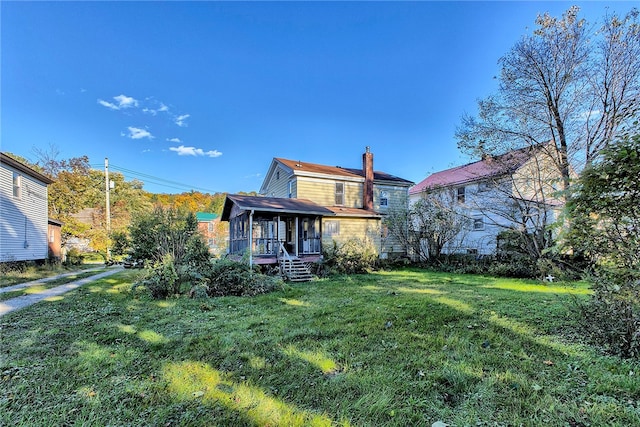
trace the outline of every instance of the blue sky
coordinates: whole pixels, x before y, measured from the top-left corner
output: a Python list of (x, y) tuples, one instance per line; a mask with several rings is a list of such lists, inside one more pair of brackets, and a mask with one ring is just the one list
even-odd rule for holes
[(125, 170), (125, 177), (143, 179), (147, 191), (171, 193), (186, 191), (231, 192), (258, 190), (273, 157), (358, 168), (366, 145), (374, 154), (375, 168), (418, 183), (429, 174), (470, 160), (457, 151), (454, 133), (464, 113), (475, 113), (476, 100), (495, 91), (498, 59), (523, 35), (531, 31), (537, 14), (547, 11), (556, 17), (573, 4), (579, 4), (582, 16), (595, 23), (607, 9), (623, 14), (638, 2), (254, 2), (1, 2), (1, 25), (1, 149), (35, 161), (34, 146), (45, 150), (51, 145), (58, 147), (60, 160), (87, 154), (95, 168), (101, 168), (107, 156), (112, 170)]

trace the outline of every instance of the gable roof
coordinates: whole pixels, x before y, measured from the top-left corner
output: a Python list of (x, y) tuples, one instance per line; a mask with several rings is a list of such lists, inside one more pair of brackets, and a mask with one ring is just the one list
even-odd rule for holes
[(233, 204), (242, 210), (247, 211), (252, 210), (260, 212), (303, 214), (326, 216), (335, 216), (332, 211), (313, 202), (305, 199), (283, 198), (237, 195), (227, 195), (224, 205), (221, 221), (229, 221)]
[(409, 194), (417, 194), (432, 188), (441, 187), (454, 186), (472, 182), (485, 180), (490, 178), (513, 173), (541, 149), (542, 145), (529, 147), (513, 150), (498, 156), (488, 156), (482, 160), (434, 173), (410, 189)]
[[(276, 165), (280, 165), (291, 174), (300, 176), (323, 177), (333, 178), (338, 177), (348, 180), (350, 179), (363, 182), (365, 177), (363, 169), (353, 168), (347, 168), (339, 166), (331, 166), (280, 158), (274, 158), (260, 190), (260, 192), (265, 192), (265, 185), (267, 185), (276, 169)], [(381, 171), (374, 171), (374, 182), (387, 182), (396, 185), (409, 187), (414, 184), (413, 182)]]
[(215, 213), (201, 212), (197, 212), (196, 214), (196, 218), (198, 222), (209, 222), (215, 220), (218, 216), (219, 215)]
[(0, 152), (0, 163), (5, 164), (47, 185), (53, 183), (54, 181), (48, 177), (43, 174), (20, 162), (16, 160), (4, 153)]

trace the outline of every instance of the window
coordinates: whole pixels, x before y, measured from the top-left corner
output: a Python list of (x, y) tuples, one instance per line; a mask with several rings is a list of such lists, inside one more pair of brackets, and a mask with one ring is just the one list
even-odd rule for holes
[(276, 180), (279, 180), (280, 178), (280, 170), (277, 170), (276, 175)]
[(465, 187), (461, 187), (457, 188), (457, 201), (460, 203), (465, 203)]
[(383, 208), (384, 208), (388, 207), (388, 193), (385, 191), (381, 191), (380, 194), (380, 207)]
[(473, 220), (473, 230), (477, 231), (480, 230), (484, 230), (485, 226), (484, 223), (484, 219), (481, 217), (474, 217)]
[(288, 198), (292, 198), (293, 196), (293, 182), (291, 179), (288, 183)]
[(328, 221), (323, 221), (323, 234), (326, 236), (335, 236), (340, 234), (340, 221), (330, 220)]
[(344, 205), (344, 183), (336, 183), (335, 186), (335, 204), (338, 205)]
[(22, 190), (22, 179), (21, 175), (15, 172), (13, 174), (13, 194), (14, 198), (21, 198)]
[(214, 230), (213, 222), (209, 222), (208, 225), (208, 230), (209, 232), (213, 232)]

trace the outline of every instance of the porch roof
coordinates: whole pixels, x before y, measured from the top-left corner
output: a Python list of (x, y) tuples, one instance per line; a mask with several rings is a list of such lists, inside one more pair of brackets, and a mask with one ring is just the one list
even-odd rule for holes
[(236, 205), (240, 210), (247, 211), (253, 210), (257, 212), (263, 212), (283, 214), (296, 214), (307, 215), (330, 216), (335, 216), (334, 212), (311, 201), (304, 199), (282, 198), (251, 196), (232, 194), (234, 195), (227, 195), (223, 209), (221, 221), (229, 221), (233, 205)]

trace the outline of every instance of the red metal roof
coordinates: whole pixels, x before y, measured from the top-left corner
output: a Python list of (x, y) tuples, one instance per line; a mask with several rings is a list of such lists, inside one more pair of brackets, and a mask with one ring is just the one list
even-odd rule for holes
[(499, 156), (488, 156), (482, 160), (434, 173), (410, 189), (408, 194), (417, 194), (431, 188), (453, 186), (498, 176), (513, 172), (524, 164), (534, 153), (536, 147), (525, 147), (525, 148), (514, 150)]
[[(340, 176), (356, 178), (364, 178), (364, 172), (362, 169), (352, 168), (346, 168), (339, 166), (331, 166), (279, 158), (274, 159), (292, 170), (297, 171), (321, 174), (335, 176)], [(384, 172), (374, 171), (374, 181), (391, 181), (403, 185), (410, 185), (414, 183), (412, 182)]]

